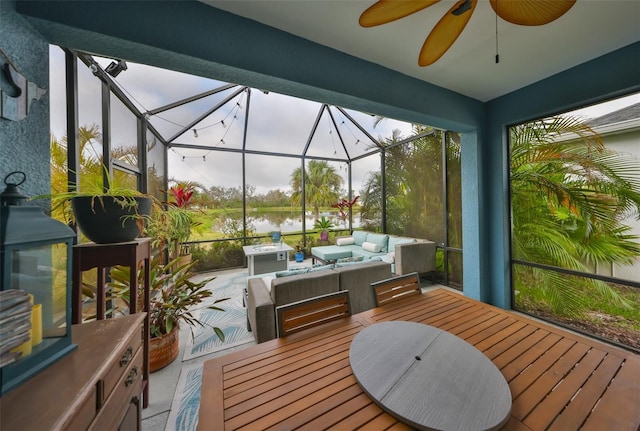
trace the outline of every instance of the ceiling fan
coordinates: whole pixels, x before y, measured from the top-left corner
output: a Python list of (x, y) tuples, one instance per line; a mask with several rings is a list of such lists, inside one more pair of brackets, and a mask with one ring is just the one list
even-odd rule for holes
[[(479, 0), (458, 0), (434, 27), (426, 39), (419, 54), (418, 62), (419, 66), (427, 66), (436, 62), (453, 44), (468, 23)], [(545, 25), (557, 19), (569, 10), (577, 0), (490, 0), (491, 6), (497, 15), (503, 19), (514, 24), (529, 26)], [(372, 27), (391, 22), (410, 15), (441, 1), (439, 0), (418, 0), (414, 1), (398, 0), (379, 0), (362, 13), (358, 23), (363, 27)]]

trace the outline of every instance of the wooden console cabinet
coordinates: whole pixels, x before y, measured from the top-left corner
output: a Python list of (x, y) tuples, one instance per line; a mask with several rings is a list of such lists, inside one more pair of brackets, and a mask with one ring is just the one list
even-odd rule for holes
[[(96, 312), (98, 320), (105, 319), (106, 269), (116, 265), (129, 266), (130, 270), (129, 286), (136, 286), (138, 282), (137, 275), (138, 264), (142, 262), (144, 277), (142, 309), (138, 309), (137, 289), (130, 289), (130, 306), (129, 313), (146, 312), (150, 309), (150, 274), (151, 238), (140, 238), (129, 242), (105, 244), (86, 243), (75, 245), (73, 249), (72, 304), (72, 324), (82, 323), (82, 272), (96, 268), (97, 272)], [(149, 405), (149, 355), (150, 323), (148, 315), (144, 323), (143, 354), (143, 409)]]
[(118, 318), (95, 321), (72, 326), (72, 337), (77, 349), (0, 398), (0, 430), (5, 431), (40, 430), (127, 430), (141, 430), (141, 408), (143, 365), (143, 323), (147, 313), (139, 313)]

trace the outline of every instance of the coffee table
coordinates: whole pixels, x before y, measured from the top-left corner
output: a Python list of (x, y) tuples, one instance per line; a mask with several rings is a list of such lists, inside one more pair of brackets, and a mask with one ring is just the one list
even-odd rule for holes
[(460, 338), (434, 327), (414, 322), (393, 321), (379, 323), (369, 326), (356, 335), (350, 347), (349, 359), (354, 376), (364, 391), (383, 409), (400, 420), (420, 430), (492, 430), (501, 428), (510, 416), (512, 396), (509, 387), (504, 377), (493, 363), (477, 349)]
[(284, 243), (278, 243), (274, 244), (267, 244), (243, 246), (243, 250), (248, 262), (248, 268), (249, 276), (265, 273), (284, 270), (288, 269), (289, 252), (293, 251), (293, 248)]

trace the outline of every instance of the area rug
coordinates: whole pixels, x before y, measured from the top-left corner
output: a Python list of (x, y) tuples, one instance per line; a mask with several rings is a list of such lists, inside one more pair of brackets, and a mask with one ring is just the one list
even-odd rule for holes
[[(204, 308), (200, 308), (194, 312), (194, 316), (204, 323), (205, 327), (194, 328), (194, 339), (187, 333), (187, 341), (182, 360), (187, 361), (248, 343), (254, 342), (254, 337), (246, 328), (246, 310), (242, 301), (243, 290), (247, 282), (248, 271), (242, 271), (233, 273), (219, 275), (206, 286), (213, 292), (212, 297), (203, 302), (202, 307), (212, 305), (217, 299), (226, 298), (230, 299), (216, 304), (225, 311), (215, 311)], [(191, 365), (187, 365), (182, 368), (167, 421), (165, 431), (195, 431), (197, 427), (201, 388), (202, 362)], [(212, 330), (211, 326), (219, 327), (225, 335), (225, 341), (221, 342)]]
[[(211, 289), (213, 293), (212, 297), (203, 302), (201, 307), (193, 313), (196, 318), (203, 323), (204, 327), (197, 327), (193, 328), (194, 338), (189, 333), (182, 361), (186, 361), (254, 341), (252, 333), (247, 331), (246, 314), (246, 309), (243, 304), (243, 291), (247, 281), (247, 272), (243, 272), (221, 275), (209, 283)], [(230, 298), (215, 305), (225, 311), (219, 311), (203, 308), (222, 298)], [(221, 342), (211, 327), (219, 327), (225, 335), (225, 340)]]
[(167, 421), (165, 431), (195, 431), (197, 427), (199, 408), (201, 390), (202, 364), (200, 363), (182, 368), (170, 412)]

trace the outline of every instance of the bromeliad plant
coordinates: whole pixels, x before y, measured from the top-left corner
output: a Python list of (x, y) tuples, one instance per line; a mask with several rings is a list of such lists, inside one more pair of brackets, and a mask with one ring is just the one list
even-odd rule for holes
[(352, 209), (358, 200), (360, 196), (359, 195), (350, 200), (346, 198), (344, 198), (340, 201), (332, 205), (333, 208), (339, 208), (339, 217), (341, 221), (345, 224), (350, 221), (350, 218), (352, 213)]
[[(207, 326), (196, 318), (193, 313), (204, 300), (212, 296), (212, 292), (205, 286), (217, 277), (212, 277), (196, 282), (189, 280), (193, 276), (192, 269), (196, 264), (196, 260), (180, 266), (176, 258), (164, 266), (161, 262), (160, 254), (151, 259), (150, 270), (150, 330), (152, 339), (169, 333), (183, 323), (189, 325), (193, 338), (193, 326)], [(123, 300), (128, 308), (130, 301), (130, 269), (126, 266), (116, 266), (111, 269), (110, 275), (112, 280), (108, 285), (112, 290), (112, 296)], [(142, 309), (144, 273), (140, 268), (138, 274), (138, 309)], [(220, 311), (225, 310), (215, 305), (228, 299), (224, 298), (215, 300), (213, 304), (202, 308)], [(225, 337), (221, 329), (212, 327), (219, 339), (223, 342)]]
[(158, 201), (154, 202), (153, 210), (151, 215), (147, 221), (147, 235), (154, 239), (153, 245), (161, 250), (168, 248), (170, 259), (189, 254), (189, 246), (185, 244), (189, 239), (193, 229), (199, 227), (200, 223), (194, 220), (193, 213), (188, 207), (195, 190), (195, 185), (188, 183), (180, 183), (168, 189), (169, 201), (164, 203)]

